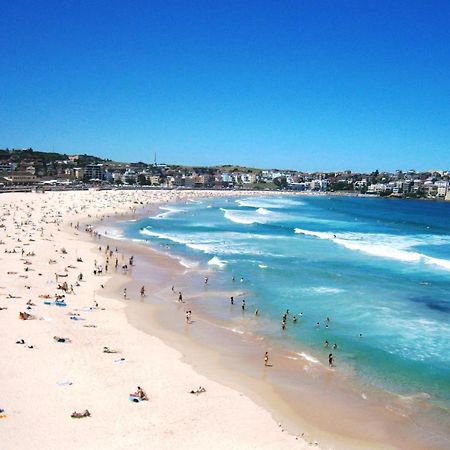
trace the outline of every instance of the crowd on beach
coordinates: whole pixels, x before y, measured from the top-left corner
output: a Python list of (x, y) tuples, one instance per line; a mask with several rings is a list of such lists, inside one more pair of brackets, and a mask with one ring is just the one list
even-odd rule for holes
[[(4, 194), (0, 199), (0, 245), (5, 247), (2, 254), (0, 297), (0, 334), (3, 344), (0, 354), (5, 363), (0, 378), (5, 391), (0, 395), (0, 424), (7, 432), (2, 432), (3, 448), (29, 448), (31, 436), (19, 438), (21, 427), (29, 428), (42, 442), (42, 448), (56, 448), (50, 437), (33, 422), (34, 412), (39, 411), (54, 418), (54, 434), (62, 439), (72, 436), (66, 447), (105, 448), (100, 443), (114, 443), (110, 435), (90, 433), (81, 435), (63, 419), (85, 419), (103, 425), (102, 417), (122, 416), (122, 432), (131, 432), (125, 417), (128, 413), (139, 430), (139, 439), (133, 434), (133, 445), (137, 448), (150, 436), (146, 430), (147, 419), (138, 416), (121, 401), (121, 396), (131, 403), (152, 403), (161, 413), (161, 417), (170, 417), (161, 392), (173, 403), (180, 404), (178, 415), (183, 424), (179, 430), (186, 430), (184, 422), (192, 414), (185, 411), (180, 395), (206, 393), (205, 380), (187, 366), (173, 379), (164, 375), (175, 363), (149, 359), (142, 347), (134, 348), (137, 339), (148, 343), (147, 351), (169, 355), (177, 362), (176, 352), (153, 338), (131, 328), (122, 312), (124, 307), (118, 300), (107, 296), (105, 287), (108, 281), (122, 275), (125, 281), (135, 263), (134, 256), (122, 251), (120, 246), (105, 243), (93, 224), (108, 217), (130, 217), (146, 205), (180, 200), (180, 193), (129, 192), (73, 192), (37, 194)], [(210, 386), (202, 404), (187, 406), (194, 409), (199, 424), (209, 417), (207, 410), (214, 411), (221, 402), (224, 408), (231, 400), (240, 404), (240, 410), (260, 419), (267, 429), (265, 443), (255, 438), (262, 448), (301, 448), (303, 441), (281, 433), (278, 426), (271, 428), (273, 420), (266, 412), (247, 400), (210, 380), (206, 380)], [(247, 447), (255, 436), (245, 428), (245, 415), (236, 430), (243, 449)], [(171, 438), (162, 432), (152, 437), (160, 442), (180, 442), (181, 438)], [(210, 441), (199, 428), (198, 436), (192, 436), (193, 442), (199, 442), (199, 448)], [(224, 442), (216, 448), (226, 448), (227, 438), (221, 428), (216, 431)], [(147, 296), (146, 286), (142, 286), (133, 298)], [(25, 357), (15, 351), (14, 346), (31, 352)], [(123, 299), (129, 300), (128, 288), (123, 286)], [(148, 394), (142, 386), (151, 381), (152, 388)], [(88, 438), (96, 440), (92, 447), (85, 446)], [(192, 324), (190, 309), (186, 314), (186, 321)], [(184, 301), (182, 293), (173, 290), (180, 301)], [(110, 363), (124, 370), (111, 370)], [(152, 415), (152, 423), (159, 423), (158, 418)], [(162, 430), (173, 428), (161, 423)], [(234, 414), (230, 402), (230, 421)], [(129, 386), (139, 386), (130, 393)], [(156, 371), (161, 374), (149, 376)]]

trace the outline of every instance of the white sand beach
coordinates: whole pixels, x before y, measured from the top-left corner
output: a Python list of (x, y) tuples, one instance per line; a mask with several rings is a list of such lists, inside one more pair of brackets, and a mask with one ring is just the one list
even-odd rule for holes
[[(111, 296), (102, 295), (102, 285), (116, 276), (113, 262), (117, 254), (112, 250), (106, 273), (107, 255), (92, 238), (86, 238), (82, 225), (100, 220), (101, 216), (127, 214), (144, 205), (175, 200), (182, 195), (212, 195), (203, 193), (189, 194), (158, 191), (83, 191), (79, 192), (9, 193), (0, 195), (0, 340), (0, 357), (2, 362), (0, 400), (0, 447), (4, 450), (77, 448), (94, 449), (148, 448), (161, 449), (299, 449), (319, 446), (310, 437), (306, 440), (288, 433), (268, 412), (241, 393), (203, 376), (181, 360), (182, 355), (158, 339), (131, 326), (124, 313), (125, 305), (120, 299), (121, 293)], [(138, 385), (147, 393), (148, 401), (130, 401), (129, 394), (136, 392)], [(82, 413), (88, 410), (89, 417), (71, 418), (72, 412)], [(55, 304), (56, 295), (62, 296), (65, 306)], [(100, 267), (102, 274), (93, 275), (94, 267)], [(201, 386), (207, 391), (191, 394)], [(105, 354), (104, 347), (117, 352)]]

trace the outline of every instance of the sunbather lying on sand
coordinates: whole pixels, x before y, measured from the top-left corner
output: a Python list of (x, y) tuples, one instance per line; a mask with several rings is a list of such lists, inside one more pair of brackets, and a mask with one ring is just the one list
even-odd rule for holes
[(19, 312), (19, 319), (24, 320), (30, 320), (34, 319), (34, 316), (25, 312)]
[(206, 392), (206, 389), (205, 388), (200, 386), (196, 391), (192, 390), (189, 392), (192, 394), (198, 395), (198, 394)]
[(52, 338), (56, 341), (55, 342), (63, 343), (67, 342), (71, 342), (72, 341), (68, 338), (64, 338), (56, 336), (55, 336)]
[(110, 349), (107, 347), (103, 347), (103, 352), (106, 353), (119, 353), (119, 351), (115, 349)]
[(90, 412), (86, 409), (85, 411), (81, 413), (82, 412), (73, 412), (71, 415), (72, 418), (80, 418), (89, 417), (91, 416)]

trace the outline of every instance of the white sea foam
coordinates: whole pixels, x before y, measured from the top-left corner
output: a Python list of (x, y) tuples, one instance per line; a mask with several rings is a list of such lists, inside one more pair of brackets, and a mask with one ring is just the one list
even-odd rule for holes
[(318, 287), (308, 288), (304, 290), (309, 291), (320, 294), (337, 294), (343, 292), (343, 290), (338, 288), (323, 287), (321, 286), (322, 287)]
[(113, 239), (121, 240), (125, 239), (124, 235), (123, 235), (121, 230), (116, 228), (108, 228), (108, 229), (98, 232), (102, 235)]
[(170, 241), (183, 244), (187, 244), (189, 242), (185, 240), (187, 239), (183, 239), (179, 237), (162, 233), (152, 231), (147, 228), (142, 228), (139, 232), (144, 235), (155, 237), (162, 239), (170, 240)]
[(282, 220), (283, 219), (282, 215), (261, 207), (255, 210), (240, 210), (220, 208), (220, 210), (224, 213), (224, 217), (229, 220), (236, 223), (248, 225), (256, 223), (263, 224), (270, 222)]
[(297, 355), (311, 363), (316, 364), (320, 364), (320, 361), (315, 358), (312, 356), (306, 353), (302, 352), (298, 353), (297, 354)]
[(189, 261), (183, 258), (179, 258), (179, 264), (184, 267), (188, 269), (198, 266), (198, 263), (189, 260)]
[(223, 267), (227, 264), (226, 263), (215, 256), (208, 261), (208, 265), (214, 265), (222, 268)]
[(253, 198), (237, 199), (235, 202), (240, 206), (244, 207), (261, 208), (280, 209), (288, 207), (297, 206), (303, 206), (304, 202), (297, 200), (288, 199), (286, 198), (275, 197), (273, 198)]
[(230, 210), (222, 208), (219, 209), (224, 212), (224, 217), (229, 220), (236, 223), (248, 225), (256, 223), (264, 223), (264, 218), (259, 218), (252, 212), (247, 212), (234, 210)]
[(244, 333), (245, 335), (245, 332), (241, 330), (233, 328), (230, 329), (230, 330), (235, 333), (243, 335)]
[(267, 265), (259, 264), (258, 263), (258, 267), (264, 269), (268, 267)]
[(342, 233), (323, 232), (307, 230), (299, 228), (295, 228), (295, 233), (318, 238), (318, 239), (329, 240), (348, 249), (365, 253), (374, 256), (408, 262), (423, 263), (437, 266), (450, 271), (450, 260), (431, 257), (413, 250), (413, 247), (420, 245), (429, 245), (429, 241), (434, 245), (438, 245), (446, 241), (441, 238), (435, 241), (429, 240), (427, 235), (423, 236), (398, 236), (385, 234), (359, 233), (346, 232)]
[(164, 211), (166, 211), (155, 216), (154, 216), (148, 218), (156, 220), (160, 219), (163, 219), (171, 215), (187, 211), (183, 209), (171, 206), (160, 206), (159, 209)]

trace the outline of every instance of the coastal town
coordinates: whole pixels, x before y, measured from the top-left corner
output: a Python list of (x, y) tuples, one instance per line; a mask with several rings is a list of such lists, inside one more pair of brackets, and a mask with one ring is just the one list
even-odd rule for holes
[(119, 187), (138, 187), (176, 189), (232, 189), (255, 190), (283, 190), (374, 195), (383, 197), (424, 198), (450, 201), (450, 170), (430, 170), (421, 172), (412, 169), (403, 171), (387, 172), (376, 170), (370, 173), (360, 173), (349, 170), (330, 172), (310, 172), (294, 170), (265, 169), (228, 165), (208, 167), (185, 166), (172, 164), (158, 163), (155, 154), (153, 163), (135, 162), (118, 162), (84, 154), (66, 154), (37, 151), (29, 149), (0, 149), (0, 192), (13, 190), (86, 189), (93, 186), (104, 188)]

